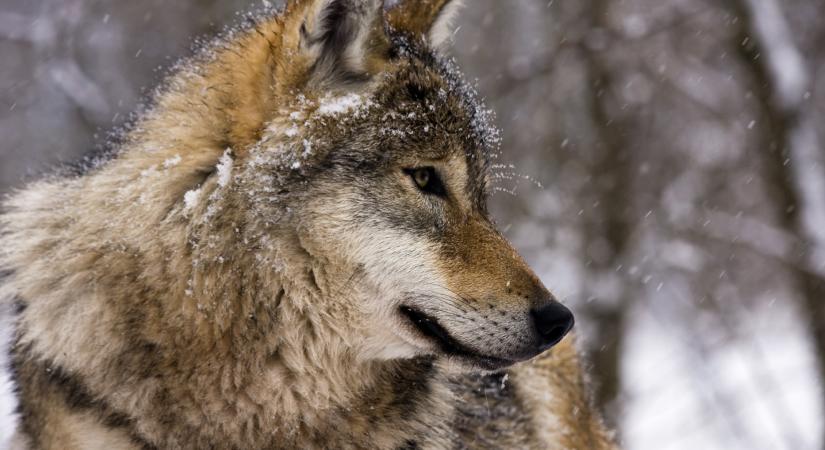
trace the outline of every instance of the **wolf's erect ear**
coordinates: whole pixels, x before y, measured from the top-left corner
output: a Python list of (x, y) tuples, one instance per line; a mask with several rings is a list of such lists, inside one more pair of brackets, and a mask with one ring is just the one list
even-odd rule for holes
[(396, 5), (391, 5), (387, 13), (387, 19), (390, 27), (398, 31), (407, 33), (418, 39), (423, 39), (431, 48), (440, 49), (449, 41), (453, 33), (453, 25), (458, 12), (463, 4), (463, 0), (395, 0)]
[(372, 74), (377, 73), (385, 61), (389, 44), (384, 28), (382, 0), (304, 0), (305, 12), (303, 21), (300, 29), (302, 50), (309, 54), (313, 62), (310, 79), (313, 82), (327, 85), (355, 83), (368, 80)]

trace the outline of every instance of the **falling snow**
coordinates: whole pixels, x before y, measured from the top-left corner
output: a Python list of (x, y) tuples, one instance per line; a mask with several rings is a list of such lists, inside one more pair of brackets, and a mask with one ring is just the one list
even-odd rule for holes
[[(822, 155), (823, 55), (818, 48), (825, 21), (815, 1), (737, 0), (731, 5), (637, 0), (610, 3), (610, 8), (572, 8), (559, 1), (511, 2), (480, 0), (468, 5), (455, 36), (454, 53), (467, 77), (449, 57), (437, 57), (452, 80), (446, 92), (459, 92), (473, 114), (473, 133), (494, 158), (489, 179), (492, 216), (549, 288), (576, 311), (580, 344), (593, 355), (609, 356), (621, 341), (614, 375), (620, 382), (618, 399), (606, 407), (619, 424), (625, 450), (810, 450), (822, 448), (823, 386), (817, 370), (825, 356), (812, 341), (804, 287), (807, 276), (825, 277), (825, 160)], [(3, 73), (0, 129), (8, 148), (0, 157), (0, 195), (56, 164), (77, 159), (96, 141), (104, 148), (83, 162), (83, 170), (94, 170), (109, 159), (108, 141), (117, 142), (134, 121), (133, 111), (146, 111), (147, 91), (164, 72), (187, 67), (188, 61), (171, 64), (191, 44), (201, 60), (214, 57), (211, 47), (244, 32), (259, 15), (234, 12), (250, 8), (279, 9), (281, 1), (178, 2), (173, 9), (158, 2), (107, 2), (105, 8), (87, 0), (8, 0), (0, 12), (0, 56), (13, 63)], [(262, 169), (256, 200), (278, 203), (283, 177), (305, 173), (326, 143), (304, 135), (308, 128), (321, 124), (344, 124), (373, 110), (369, 95), (350, 93), (311, 99), (296, 96), (295, 108), (279, 123), (264, 129), (265, 139), (252, 149), (225, 149), (214, 167), (216, 177), (174, 199), (188, 216), (203, 210), (206, 220), (220, 213), (221, 202), (244, 178), (239, 153), (249, 151), (244, 163)], [(14, 397), (9, 373), (0, 372), (0, 449), (13, 428)], [(189, 154), (172, 154), (145, 169), (137, 183), (150, 183), (194, 162)], [(402, 139), (433, 133), (436, 127), (413, 129), (399, 124), (414, 117), (389, 117), (381, 133)], [(216, 39), (189, 40), (229, 21), (237, 21)], [(12, 329), (7, 314), (0, 314), (0, 342), (9, 343)], [(142, 194), (137, 203), (157, 201), (152, 195)], [(499, 380), (502, 389), (514, 382), (505, 375)], [(598, 384), (612, 378), (592, 373)], [(191, 279), (185, 295), (195, 295)], [(604, 336), (620, 329), (613, 342)]]

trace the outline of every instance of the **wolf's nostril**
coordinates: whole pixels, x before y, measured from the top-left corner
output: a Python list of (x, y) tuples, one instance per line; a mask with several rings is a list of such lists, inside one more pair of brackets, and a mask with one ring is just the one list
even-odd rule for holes
[(548, 348), (556, 344), (573, 328), (574, 322), (574, 318), (572, 312), (560, 303), (554, 301), (541, 307), (531, 310), (531, 314), (537, 331), (541, 339), (541, 348)]

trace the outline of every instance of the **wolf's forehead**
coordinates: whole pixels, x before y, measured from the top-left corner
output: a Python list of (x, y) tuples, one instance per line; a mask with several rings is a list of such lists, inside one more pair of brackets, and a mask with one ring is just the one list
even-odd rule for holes
[(426, 136), (430, 128), (445, 134), (453, 144), (451, 149), (442, 149), (446, 152), (461, 150), (475, 163), (485, 163), (498, 151), (500, 144), (499, 130), (493, 123), (493, 114), (482, 102), (473, 86), (466, 82), (453, 61), (430, 56), (423, 58), (412, 58), (409, 64), (388, 80), (390, 94), (386, 106), (390, 109), (399, 108), (401, 113), (414, 120), (420, 114), (419, 127), (416, 131)]
[(458, 139), (460, 147), (466, 159), (472, 193), (480, 204), (484, 203), (487, 192), (487, 181), (490, 171), (491, 159), (497, 157), (501, 144), (500, 132), (494, 122), (494, 113), (488, 109), (478, 94), (475, 86), (467, 82), (454, 60), (435, 57), (426, 58), (426, 70), (433, 74), (434, 85), (430, 88), (437, 90), (438, 105), (431, 113), (443, 122), (454, 121), (453, 126), (450, 130)]

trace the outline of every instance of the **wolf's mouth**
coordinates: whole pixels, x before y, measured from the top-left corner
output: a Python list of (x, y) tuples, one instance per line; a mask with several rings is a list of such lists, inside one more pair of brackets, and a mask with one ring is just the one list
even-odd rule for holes
[(515, 362), (505, 359), (482, 355), (470, 349), (452, 337), (446, 329), (434, 318), (419, 310), (408, 306), (403, 305), (399, 307), (399, 312), (410, 321), (419, 332), (427, 338), (435, 342), (444, 353), (450, 355), (468, 359), (487, 370), (496, 370), (513, 364)]

